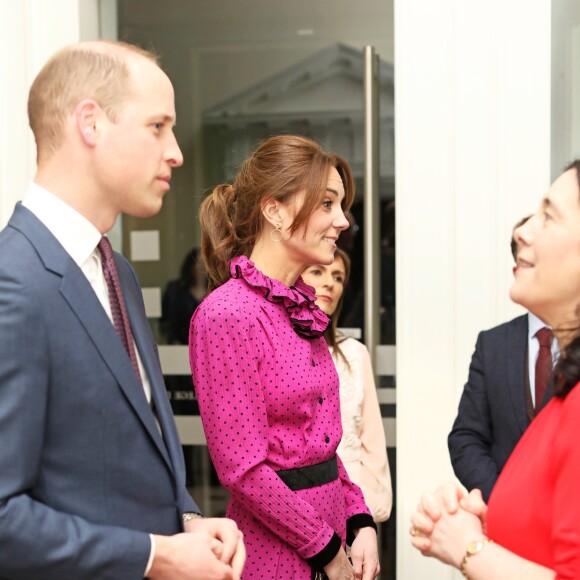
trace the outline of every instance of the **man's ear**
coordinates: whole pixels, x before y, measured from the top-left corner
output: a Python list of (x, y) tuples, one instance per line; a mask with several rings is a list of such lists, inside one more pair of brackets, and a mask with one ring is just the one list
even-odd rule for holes
[(96, 101), (89, 99), (82, 99), (77, 105), (74, 112), (75, 124), (82, 139), (89, 147), (95, 147), (99, 132), (99, 121), (103, 114), (102, 110)]

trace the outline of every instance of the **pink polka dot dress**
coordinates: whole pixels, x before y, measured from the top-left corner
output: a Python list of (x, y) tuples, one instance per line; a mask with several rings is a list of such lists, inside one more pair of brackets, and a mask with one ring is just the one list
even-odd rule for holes
[(190, 330), (190, 360), (199, 407), (210, 454), (221, 483), (231, 494), (226, 516), (235, 520), (243, 533), (248, 555), (242, 579), (311, 579), (312, 569), (319, 569), (331, 560), (354, 528), (362, 527), (372, 520), (360, 489), (350, 481), (342, 464), (338, 458), (338, 479), (294, 492), (277, 475), (276, 471), (310, 466), (332, 459), (342, 436), (338, 380), (334, 364), (322, 335), (329, 319), (315, 304), (314, 291), (300, 279), (292, 289), (262, 274), (247, 257), (241, 255), (230, 262), (231, 278), (205, 298), (194, 314)]

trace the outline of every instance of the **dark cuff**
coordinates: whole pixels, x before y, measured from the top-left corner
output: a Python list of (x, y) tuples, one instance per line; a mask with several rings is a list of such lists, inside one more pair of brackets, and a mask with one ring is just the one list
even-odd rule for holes
[(335, 532), (330, 541), (323, 550), (314, 556), (306, 559), (310, 566), (315, 570), (322, 570), (326, 565), (332, 561), (342, 547), (342, 543), (340, 538)]
[(377, 526), (373, 519), (371, 515), (367, 514), (357, 514), (347, 519), (347, 531), (346, 544), (351, 546), (355, 538), (354, 531), (366, 527), (371, 527), (377, 530)]

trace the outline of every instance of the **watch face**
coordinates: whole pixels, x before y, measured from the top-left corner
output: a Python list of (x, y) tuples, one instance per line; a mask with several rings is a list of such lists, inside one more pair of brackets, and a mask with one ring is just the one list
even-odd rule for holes
[(483, 548), (484, 544), (484, 540), (477, 540), (479, 541), (474, 541), (469, 543), (467, 547), (467, 552), (471, 555), (473, 555), (479, 553)]

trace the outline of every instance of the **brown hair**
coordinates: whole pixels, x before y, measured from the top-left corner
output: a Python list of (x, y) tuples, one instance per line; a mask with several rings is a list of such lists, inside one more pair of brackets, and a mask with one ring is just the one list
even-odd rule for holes
[[(343, 293), (338, 301), (335, 309), (330, 318), (330, 322), (324, 334), (324, 337), (328, 345), (333, 348), (335, 354), (343, 360), (350, 372), (351, 369), (350, 364), (340, 347), (340, 343), (344, 341), (346, 337), (337, 331), (337, 326), (342, 310), (344, 299), (344, 289)], [(340, 258), (343, 262), (345, 273), (345, 277), (343, 283), (345, 289), (351, 274), (351, 262), (349, 256), (344, 250), (337, 248), (335, 252), (335, 259)]]
[(28, 106), (29, 123), (36, 141), (38, 160), (54, 153), (62, 145), (64, 124), (67, 116), (73, 112), (78, 102), (84, 98), (94, 99), (105, 112), (111, 120), (115, 121), (121, 105), (131, 93), (130, 72), (127, 61), (131, 55), (138, 55), (146, 58), (157, 64), (157, 57), (152, 53), (133, 45), (121, 42), (103, 41), (80, 42), (61, 49), (46, 63), (34, 80), (29, 93)]
[(351, 170), (346, 161), (335, 154), (324, 151), (317, 143), (304, 137), (293, 135), (278, 135), (265, 140), (241, 166), (232, 185), (226, 184), (218, 185), (202, 203), (200, 209), (200, 219), (202, 234), (201, 247), (208, 277), (209, 290), (218, 287), (230, 278), (229, 261), (237, 255), (249, 256), (263, 228), (262, 201), (271, 198), (283, 202), (289, 201), (293, 195), (302, 190), (307, 192), (303, 203), (290, 228), (292, 234), (302, 225), (306, 223), (325, 195), (329, 171), (332, 166), (336, 168), (343, 182), (345, 195), (342, 205), (344, 210), (348, 209), (354, 200), (355, 186)]

